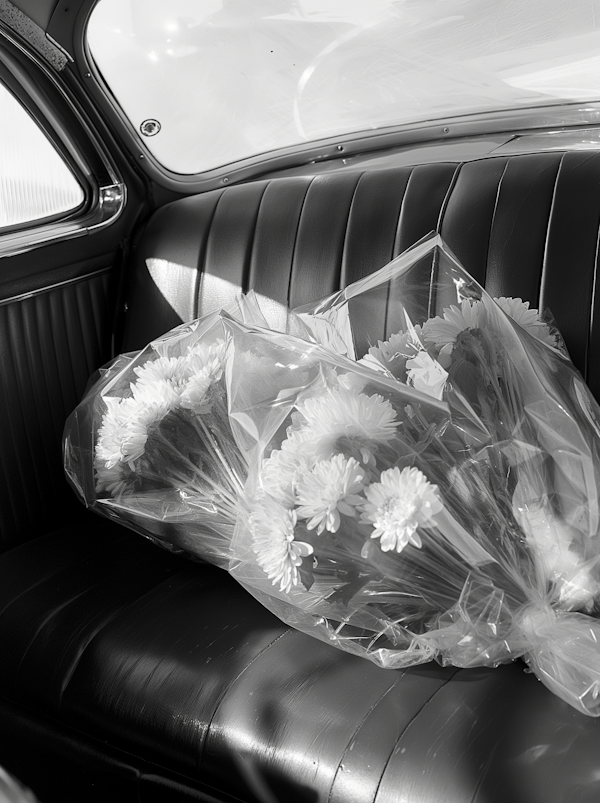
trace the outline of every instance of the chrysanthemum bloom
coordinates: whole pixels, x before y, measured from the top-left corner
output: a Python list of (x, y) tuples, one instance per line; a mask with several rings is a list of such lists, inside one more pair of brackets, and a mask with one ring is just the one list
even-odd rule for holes
[(446, 345), (455, 343), (461, 332), (474, 329), (485, 329), (488, 321), (487, 312), (483, 303), (473, 299), (466, 299), (461, 302), (460, 307), (453, 305), (443, 311), (443, 317), (437, 316), (425, 322), (422, 328), (422, 335), (425, 342), (440, 348)]
[(537, 309), (530, 309), (530, 302), (524, 302), (521, 298), (501, 297), (494, 300), (500, 308), (520, 326), (535, 337), (551, 346), (556, 346), (556, 337), (552, 333), (549, 326), (541, 320)]
[(209, 365), (197, 371), (190, 377), (181, 391), (180, 400), (180, 404), (182, 408), (191, 410), (197, 414), (205, 414), (211, 411), (211, 400), (209, 396), (209, 391), (214, 381), (214, 372)]
[(420, 527), (434, 526), (433, 517), (442, 510), (443, 504), (438, 495), (437, 486), (430, 483), (425, 475), (415, 467), (408, 467), (400, 471), (398, 467), (382, 472), (379, 483), (373, 483), (365, 489), (366, 502), (364, 506), (361, 518), (375, 528), (370, 538), (380, 538), (380, 547), (383, 552), (394, 550), (399, 553), (410, 543), (421, 548), (422, 542), (416, 530)]
[(405, 332), (394, 333), (386, 341), (378, 341), (377, 347), (371, 347), (368, 352), (381, 360), (384, 364), (392, 362), (400, 357), (409, 358), (415, 355), (417, 351), (421, 348), (421, 341), (422, 329), (419, 325), (415, 325), (409, 331)]
[(443, 396), (444, 389), (448, 378), (448, 374), (437, 361), (436, 361), (425, 351), (420, 351), (416, 356), (405, 363), (408, 370), (408, 381), (415, 389), (441, 400)]
[[(136, 457), (140, 446), (140, 414), (145, 405), (132, 398), (114, 398), (108, 397), (104, 399), (107, 408), (98, 431), (96, 450), (96, 458), (105, 464), (106, 468), (111, 469), (120, 462), (127, 462)], [(143, 452), (143, 445), (140, 454)]]
[(286, 441), (288, 449), (275, 450), (263, 462), (259, 478), (259, 484), (263, 491), (273, 497), (286, 506), (291, 507), (295, 504), (296, 496), (296, 485), (298, 477), (303, 473), (310, 470), (311, 462), (305, 454), (290, 447), (290, 442)]
[(339, 453), (330, 459), (317, 462), (310, 471), (305, 472), (298, 478), (296, 499), (298, 506), (296, 512), (299, 518), (308, 519), (307, 530), (317, 529), (317, 534), (321, 534), (325, 528), (331, 532), (337, 532), (341, 524), (340, 514), (355, 517), (355, 508), (364, 501), (360, 494), (363, 490), (364, 472), (358, 462)]
[(297, 520), (296, 513), (267, 496), (261, 496), (256, 499), (253, 512), (250, 517), (250, 527), (252, 534), (252, 546), (259, 564), (268, 577), (282, 592), (287, 593), (300, 583), (299, 567), (303, 558), (313, 554), (312, 546), (304, 542), (294, 540), (294, 531)]
[(109, 466), (96, 456), (94, 463), (94, 467), (96, 480), (95, 487), (97, 493), (109, 492), (113, 497), (120, 497), (127, 489), (129, 484), (127, 474), (127, 468), (125, 463), (118, 462)]
[(326, 459), (338, 452), (349, 452), (351, 456), (357, 455), (362, 463), (373, 463), (377, 445), (389, 442), (394, 436), (398, 423), (395, 410), (389, 402), (379, 395), (355, 394), (349, 391), (341, 389), (328, 391), (320, 396), (308, 399), (297, 406), (303, 420), (302, 429), (293, 436), (305, 442), (303, 447), (305, 451), (312, 449), (315, 459)]
[(133, 369), (138, 378), (131, 386), (134, 397), (142, 400), (146, 399), (152, 401), (158, 390), (164, 395), (170, 392), (174, 397), (178, 394), (187, 377), (187, 360), (182, 357), (159, 357), (154, 360), (148, 360), (141, 366), (137, 366)]
[(105, 398), (107, 409), (98, 433), (96, 449), (96, 457), (105, 464), (107, 468), (111, 468), (119, 462), (128, 463), (131, 467), (133, 462), (144, 454), (149, 428), (154, 424), (160, 422), (173, 406), (173, 400), (168, 392), (163, 398), (158, 390), (164, 389), (164, 381), (158, 380), (156, 401), (139, 400), (135, 398)]
[(421, 347), (421, 326), (413, 326), (410, 331), (392, 334), (387, 341), (378, 341), (377, 346), (371, 347), (363, 359), (372, 369), (383, 369), (397, 379), (404, 382), (406, 378), (406, 360), (415, 356)]
[(215, 381), (219, 379), (222, 373), (226, 349), (226, 342), (222, 339), (217, 339), (214, 343), (207, 345), (201, 342), (190, 348), (185, 358), (186, 368), (190, 376), (207, 368)]

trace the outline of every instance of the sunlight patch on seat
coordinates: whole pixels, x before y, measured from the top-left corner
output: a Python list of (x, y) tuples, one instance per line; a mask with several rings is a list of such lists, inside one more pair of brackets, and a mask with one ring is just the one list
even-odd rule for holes
[(183, 322), (190, 320), (195, 317), (197, 276), (197, 269), (166, 260), (157, 258), (146, 258), (146, 266), (149, 274), (160, 293)]

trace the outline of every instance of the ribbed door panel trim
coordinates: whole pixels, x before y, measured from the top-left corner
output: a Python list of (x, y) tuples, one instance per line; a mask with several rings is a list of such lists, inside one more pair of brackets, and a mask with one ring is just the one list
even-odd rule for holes
[(106, 345), (109, 341), (110, 311), (107, 298), (109, 273), (102, 271), (75, 282), (68, 282), (34, 295), (30, 294), (0, 306), (0, 353), (2, 357), (2, 371), (0, 375), (0, 415), (2, 443), (0, 449), (0, 549), (4, 549), (64, 523), (64, 504), (72, 505), (72, 493), (68, 490), (61, 469), (60, 445), (65, 418), (77, 403), (92, 372), (107, 358)]

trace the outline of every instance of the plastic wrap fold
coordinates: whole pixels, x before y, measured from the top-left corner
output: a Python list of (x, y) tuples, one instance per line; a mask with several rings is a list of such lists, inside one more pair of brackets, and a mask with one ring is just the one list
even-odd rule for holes
[(168, 333), (138, 355), (119, 359), (89, 392), (68, 421), (65, 436), (65, 467), (70, 481), (87, 504), (167, 547), (222, 565), (261, 602), (291, 626), (386, 667), (401, 667), (434, 659), (462, 667), (493, 666), (522, 657), (549, 688), (585, 714), (600, 715), (599, 535), (600, 409), (568, 358), (555, 327), (518, 299), (492, 299), (461, 267), (439, 238), (431, 236), (375, 274), (329, 298), (294, 313), (264, 314), (253, 298)]

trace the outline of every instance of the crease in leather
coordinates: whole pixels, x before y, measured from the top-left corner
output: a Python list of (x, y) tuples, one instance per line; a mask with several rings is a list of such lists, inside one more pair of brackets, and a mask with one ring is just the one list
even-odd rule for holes
[(200, 304), (202, 289), (202, 283), (204, 272), (204, 265), (206, 260), (206, 256), (208, 244), (208, 237), (217, 211), (218, 205), (223, 195), (222, 191), (217, 201), (212, 208), (210, 218), (207, 224), (207, 233), (203, 240), (199, 249), (197, 260), (193, 293), (193, 317), (197, 318), (201, 316), (200, 308)]
[(276, 636), (270, 643), (265, 645), (248, 663), (243, 666), (236, 676), (232, 678), (220, 693), (216, 701), (211, 715), (206, 725), (205, 734), (201, 744), (198, 756), (198, 768), (202, 763), (207, 739), (212, 727), (212, 725), (219, 713), (225, 699), (232, 688), (252, 666), (259, 659), (266, 653), (278, 642), (287, 636), (288, 639), (293, 630), (289, 629)]
[[(397, 754), (398, 742), (405, 737), (410, 729), (412, 724), (415, 723), (424, 710), (432, 704), (437, 695), (441, 693), (444, 687), (448, 681), (445, 681), (427, 698), (413, 715), (403, 730), (382, 771), (378, 781), (376, 791), (373, 800), (375, 802), (378, 796), (387, 771), (395, 755)], [(458, 672), (458, 668), (450, 677), (449, 680)]]
[[(406, 675), (407, 669), (398, 670), (398, 675), (390, 685), (371, 706), (369, 710), (357, 724), (354, 732), (348, 740), (346, 745), (341, 753), (338, 765), (327, 799), (327, 803), (332, 803), (336, 782), (342, 769), (345, 771), (344, 763), (350, 751), (353, 747), (356, 741), (358, 735), (370, 718), (375, 710), (379, 707), (392, 692)], [(393, 751), (393, 746), (388, 755), (387, 762)]]
[(304, 193), (296, 226), (294, 236), (294, 241), (288, 279), (288, 283), (286, 303), (291, 309), (292, 305), (291, 299), (292, 295), (292, 280), (294, 273), (294, 267), (296, 263), (296, 257), (298, 240), (300, 228), (300, 222), (304, 213), (310, 189), (316, 177), (314, 175), (309, 182)]

